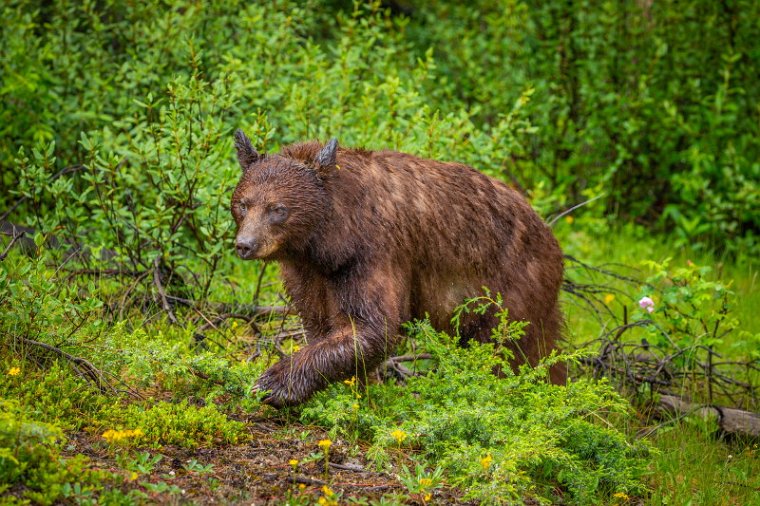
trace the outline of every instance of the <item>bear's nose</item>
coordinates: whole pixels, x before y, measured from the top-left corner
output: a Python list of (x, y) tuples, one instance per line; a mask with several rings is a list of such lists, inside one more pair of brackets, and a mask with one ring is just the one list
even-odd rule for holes
[(236, 245), (236, 249), (239, 256), (243, 259), (249, 259), (253, 258), (258, 248), (258, 244), (254, 239), (248, 238), (242, 238), (237, 240)]

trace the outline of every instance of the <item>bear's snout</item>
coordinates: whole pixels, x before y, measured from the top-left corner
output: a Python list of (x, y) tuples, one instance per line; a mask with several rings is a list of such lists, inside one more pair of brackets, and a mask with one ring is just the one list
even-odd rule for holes
[(255, 239), (251, 238), (238, 238), (236, 242), (236, 250), (238, 254), (241, 258), (246, 260), (254, 258), (256, 253), (259, 248), (259, 244)]

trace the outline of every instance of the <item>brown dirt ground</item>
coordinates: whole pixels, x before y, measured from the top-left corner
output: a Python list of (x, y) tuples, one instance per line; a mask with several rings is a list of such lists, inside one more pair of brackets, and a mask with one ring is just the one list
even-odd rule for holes
[[(366, 459), (362, 447), (355, 457), (355, 446), (340, 440), (334, 441), (329, 452), (329, 470), (326, 474), (323, 459), (299, 464), (296, 472), (288, 462), (292, 459), (302, 461), (319, 450), (317, 441), (328, 436), (319, 429), (275, 421), (257, 421), (248, 423), (251, 440), (245, 444), (207, 448), (190, 449), (167, 446), (158, 450), (134, 449), (163, 457), (150, 474), (130, 480), (130, 473), (117, 466), (115, 454), (100, 443), (99, 438), (85, 433), (71, 434), (64, 454), (71, 456), (82, 453), (91, 459), (92, 467), (121, 474), (125, 477), (119, 488), (126, 492), (132, 489), (139, 489), (148, 495), (150, 504), (237, 504), (258, 505), (285, 504), (290, 496), (294, 504), (315, 504), (323, 494), (322, 487), (326, 485), (340, 496), (339, 503), (385, 499), (385, 504), (471, 504), (461, 501), (461, 491), (445, 486), (435, 490), (429, 500), (408, 492), (394, 473), (376, 471), (372, 463)], [(181, 493), (151, 492), (144, 484), (162, 482), (179, 487)], [(213, 464), (211, 472), (204, 474), (185, 470), (184, 465), (192, 459), (203, 465)], [(398, 452), (396, 470), (403, 461), (409, 467), (413, 468), (402, 452)], [(308, 431), (308, 436), (303, 438), (298, 435), (303, 431)]]

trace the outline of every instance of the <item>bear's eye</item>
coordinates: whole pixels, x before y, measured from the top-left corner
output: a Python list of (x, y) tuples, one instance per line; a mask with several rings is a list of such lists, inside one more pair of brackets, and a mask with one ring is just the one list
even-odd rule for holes
[(289, 214), (288, 208), (281, 204), (272, 207), (269, 211), (270, 219), (271, 222), (276, 224), (284, 222), (287, 218)]
[(241, 202), (241, 203), (238, 204), (238, 209), (241, 214), (246, 214), (248, 209), (246, 204)]

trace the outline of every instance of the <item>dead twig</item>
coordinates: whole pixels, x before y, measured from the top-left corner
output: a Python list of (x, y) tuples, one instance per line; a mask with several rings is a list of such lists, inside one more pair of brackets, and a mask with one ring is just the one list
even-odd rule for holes
[(346, 464), (341, 464), (329, 462), (329, 466), (333, 468), (343, 470), (355, 472), (363, 472), (361, 473), (367, 472), (362, 466)]
[(403, 365), (404, 362), (413, 362), (419, 360), (433, 359), (432, 355), (427, 353), (421, 353), (423, 354), (411, 355), (404, 355), (388, 358), (379, 369), (383, 371), (391, 371), (397, 375), (399, 379), (404, 380), (407, 378), (418, 375), (420, 374)]
[(560, 219), (565, 216), (569, 214), (575, 210), (581, 207), (597, 200), (605, 196), (605, 194), (601, 194), (597, 196), (575, 205), (568, 209), (562, 212), (547, 222), (548, 226), (551, 227)]
[(172, 323), (177, 324), (178, 321), (167, 299), (167, 296), (161, 281), (160, 264), (159, 258), (157, 256), (154, 262), (154, 267), (153, 271), (154, 283), (157, 289), (163, 309), (167, 312), (169, 318)]
[(254, 318), (258, 318), (267, 317), (275, 315), (285, 317), (290, 314), (290, 307), (286, 305), (278, 306), (274, 306), (250, 304), (229, 303), (198, 301), (166, 294), (167, 301), (175, 305), (179, 304), (188, 307), (195, 307), (202, 306), (207, 307), (221, 314), (227, 313), (242, 314)]
[[(126, 393), (135, 398), (140, 399), (144, 398), (140, 394), (114, 375), (107, 374), (101, 371), (86, 359), (72, 355), (55, 346), (49, 344), (26, 338), (20, 337), (21, 343), (43, 349), (67, 360), (78, 375), (88, 381), (92, 383), (103, 393)], [(115, 382), (126, 388), (124, 390), (120, 390), (114, 387), (114, 385), (105, 378), (109, 375)]]
[(0, 261), (2, 261), (6, 258), (14, 244), (25, 235), (23, 231), (19, 233), (16, 232), (16, 229), (14, 225), (11, 240), (4, 250), (0, 255)]
[(199, 328), (197, 332), (201, 333), (210, 328), (217, 330), (220, 323), (228, 319), (239, 319), (244, 321), (249, 325), (250, 325), (255, 334), (261, 336), (261, 332), (258, 326), (250, 315), (239, 313), (223, 313), (206, 322), (206, 323)]
[(326, 485), (326, 482), (322, 480), (307, 477), (303, 476), (292, 476), (292, 482), (301, 484), (310, 485), (315, 485), (319, 486)]

